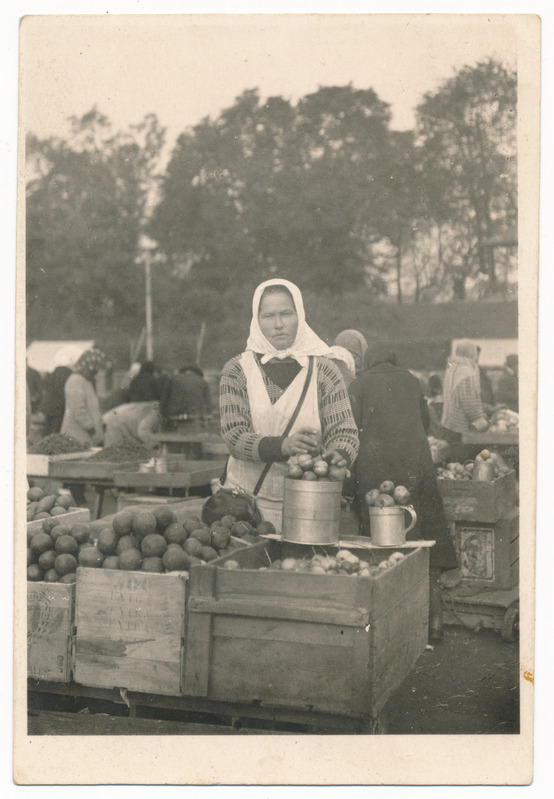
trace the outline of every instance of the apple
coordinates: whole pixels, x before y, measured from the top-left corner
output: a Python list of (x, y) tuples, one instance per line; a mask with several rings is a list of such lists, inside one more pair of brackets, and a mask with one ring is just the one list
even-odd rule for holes
[(380, 508), (389, 507), (395, 506), (395, 501), (390, 494), (380, 494), (376, 499), (374, 503), (374, 507)]
[(282, 571), (295, 571), (298, 565), (297, 559), (289, 557), (282, 560), (281, 567)]
[(411, 500), (411, 496), (409, 490), (404, 486), (395, 486), (394, 490), (392, 495), (396, 503), (403, 506), (410, 504)]
[(329, 469), (328, 476), (331, 481), (336, 482), (341, 482), (346, 478), (347, 474), (347, 470), (346, 466), (341, 467), (334, 464), (330, 464)]
[(365, 493), (365, 501), (368, 506), (375, 506), (375, 500), (381, 495), (379, 489), (372, 489)]
[(311, 470), (307, 470), (303, 472), (302, 477), (301, 479), (305, 481), (317, 481), (318, 479), (317, 475), (312, 471)]
[(298, 464), (304, 471), (308, 470), (312, 470), (315, 462), (314, 458), (308, 454), (299, 454), (298, 457)]
[(387, 494), (392, 495), (395, 486), (393, 482), (389, 480), (386, 480), (381, 483), (379, 487), (379, 491), (383, 494)]
[(326, 461), (320, 459), (315, 461), (313, 468), (314, 473), (319, 477), (324, 477), (328, 475), (329, 466)]
[(286, 473), (286, 477), (290, 479), (301, 479), (303, 474), (302, 468), (297, 464), (291, 463), (293, 464), (288, 464)]

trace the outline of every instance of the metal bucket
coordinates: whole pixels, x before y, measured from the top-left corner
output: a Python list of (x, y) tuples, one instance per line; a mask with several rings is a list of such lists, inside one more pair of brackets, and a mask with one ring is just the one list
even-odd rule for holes
[(339, 527), (341, 507), (342, 482), (322, 481), (310, 481), (296, 480), (285, 478), (282, 525), (282, 540), (294, 543), (327, 545), (339, 543)]
[[(371, 542), (378, 546), (397, 546), (406, 543), (406, 534), (415, 526), (418, 517), (412, 507), (406, 506), (391, 506), (382, 508), (374, 507), (369, 507), (370, 531)], [(411, 522), (408, 527), (405, 527), (405, 511), (411, 515)]]

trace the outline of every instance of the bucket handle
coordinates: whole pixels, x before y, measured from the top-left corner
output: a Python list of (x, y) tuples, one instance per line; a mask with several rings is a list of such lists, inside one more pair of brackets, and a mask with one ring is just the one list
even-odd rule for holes
[(404, 511), (408, 511), (411, 515), (411, 522), (409, 526), (403, 531), (403, 534), (406, 534), (413, 529), (417, 521), (417, 515), (414, 509), (410, 506), (400, 506)]

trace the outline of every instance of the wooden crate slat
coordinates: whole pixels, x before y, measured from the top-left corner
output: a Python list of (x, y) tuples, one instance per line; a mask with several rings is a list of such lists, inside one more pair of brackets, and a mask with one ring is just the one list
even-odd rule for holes
[(72, 672), (71, 654), (75, 599), (75, 584), (34, 582), (27, 585), (27, 632), (28, 676), (33, 678), (66, 683), (70, 681)]
[(154, 691), (161, 694), (180, 694), (185, 615), (185, 597), (186, 577), (182, 574), (155, 574), (79, 568), (77, 574), (76, 611), (75, 680), (80, 683), (103, 687), (117, 686), (140, 691)]
[(469, 480), (437, 480), (448, 520), (476, 521), (493, 523), (497, 521), (514, 508), (516, 500), (516, 483), (515, 472), (512, 471), (490, 482)]
[[(67, 513), (54, 517), (60, 520), (60, 523), (67, 524), (71, 526), (78, 522), (89, 522), (90, 518), (90, 510), (87, 508), (70, 508)], [(27, 522), (27, 533), (41, 532), (44, 519), (39, 519), (35, 521)]]

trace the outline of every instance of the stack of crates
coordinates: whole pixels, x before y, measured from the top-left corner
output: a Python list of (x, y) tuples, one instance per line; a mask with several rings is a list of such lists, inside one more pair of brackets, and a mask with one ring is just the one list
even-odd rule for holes
[(519, 511), (516, 505), (516, 483), (515, 472), (510, 472), (491, 482), (444, 480), (438, 481), (447, 517), (452, 525), (463, 584), (476, 589), (509, 589), (517, 585), (519, 578)]

